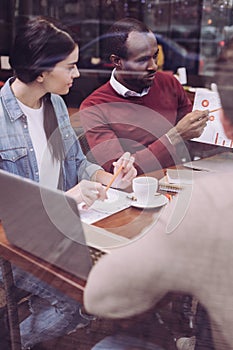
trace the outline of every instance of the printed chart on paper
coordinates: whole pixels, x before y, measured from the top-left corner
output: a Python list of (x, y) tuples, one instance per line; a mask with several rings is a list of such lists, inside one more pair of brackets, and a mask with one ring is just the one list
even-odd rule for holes
[(210, 110), (217, 110), (209, 114), (209, 119), (205, 128), (201, 136), (198, 138), (191, 139), (194, 141), (232, 148), (233, 144), (232, 140), (228, 139), (225, 134), (222, 125), (220, 118), (221, 112), (222, 114), (221, 103), (220, 98), (218, 93), (204, 88), (200, 88), (196, 90), (196, 92), (193, 106), (193, 110), (202, 110), (206, 109)]

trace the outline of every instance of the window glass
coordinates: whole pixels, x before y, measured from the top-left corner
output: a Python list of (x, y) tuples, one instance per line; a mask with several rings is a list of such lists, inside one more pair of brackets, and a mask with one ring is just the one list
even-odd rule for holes
[[(9, 0), (1, 0), (0, 5), (0, 55), (9, 55), (11, 43), (20, 23), (31, 16), (41, 15), (56, 18), (65, 24), (72, 32), (80, 47), (80, 56), (79, 67), (81, 71), (81, 77), (79, 83), (85, 91), (79, 91), (80, 100), (110, 77), (111, 65), (104, 55), (104, 35), (114, 21), (127, 16), (133, 17), (145, 22), (156, 35), (163, 55), (160, 69), (166, 70), (176, 73), (179, 67), (185, 67), (187, 71), (188, 84), (201, 84), (201, 77), (211, 75), (216, 61), (225, 43), (233, 34), (232, 11), (232, 0), (119, 0)], [(2, 68), (0, 80), (7, 78)]]

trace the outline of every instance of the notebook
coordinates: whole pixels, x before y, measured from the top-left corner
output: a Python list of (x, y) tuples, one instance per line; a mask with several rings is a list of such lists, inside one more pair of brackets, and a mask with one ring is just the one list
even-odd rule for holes
[[(96, 257), (109, 252), (115, 247), (129, 242), (129, 239), (117, 235), (94, 226), (82, 223), (79, 214), (78, 208), (76, 202), (62, 191), (49, 189), (31, 180), (0, 170), (0, 217), (8, 240), (12, 244), (28, 252), (81, 278), (86, 279)], [(92, 256), (94, 251), (95, 257)]]

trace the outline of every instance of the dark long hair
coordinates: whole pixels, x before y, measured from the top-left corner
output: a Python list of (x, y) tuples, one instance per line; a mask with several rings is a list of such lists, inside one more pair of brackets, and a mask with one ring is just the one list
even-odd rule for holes
[[(55, 22), (41, 17), (37, 17), (27, 22), (19, 28), (18, 33), (15, 38), (14, 44), (12, 48), (9, 62), (14, 72), (14, 74), (18, 79), (27, 84), (34, 81), (42, 72), (52, 70), (58, 62), (63, 61), (74, 50), (77, 44), (75, 43), (70, 34)], [(44, 127), (48, 142), (53, 155), (57, 159), (62, 159), (64, 155), (62, 141), (58, 126), (56, 115), (50, 98), (50, 94), (46, 94), (43, 99), (44, 105)]]

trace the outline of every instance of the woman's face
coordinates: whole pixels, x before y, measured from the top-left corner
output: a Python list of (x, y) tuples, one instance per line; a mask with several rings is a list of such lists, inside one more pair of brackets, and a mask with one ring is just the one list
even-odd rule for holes
[(79, 50), (77, 45), (72, 53), (65, 59), (56, 64), (52, 71), (47, 71), (42, 73), (43, 81), (42, 83), (46, 94), (47, 92), (56, 94), (63, 95), (67, 94), (73, 83), (74, 78), (79, 78), (80, 74), (78, 70), (77, 65), (79, 54)]

